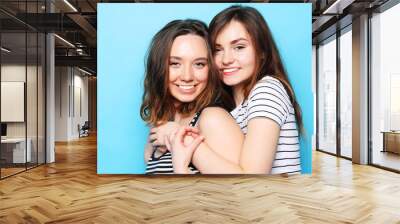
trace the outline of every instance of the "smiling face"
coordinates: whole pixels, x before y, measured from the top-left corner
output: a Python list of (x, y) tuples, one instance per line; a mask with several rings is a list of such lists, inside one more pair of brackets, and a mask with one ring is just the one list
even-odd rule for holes
[(227, 85), (236, 88), (240, 88), (244, 82), (250, 78), (254, 73), (256, 66), (255, 47), (249, 34), (241, 22), (233, 20), (222, 29), (216, 37), (214, 59), (216, 64), (220, 70), (223, 82)]
[(209, 67), (208, 65), (207, 46), (205, 41), (202, 37), (192, 34), (187, 34), (176, 37), (172, 44), (169, 61), (169, 90), (171, 95), (175, 98), (177, 103), (188, 103), (194, 101), (201, 93), (205, 88), (207, 84)]

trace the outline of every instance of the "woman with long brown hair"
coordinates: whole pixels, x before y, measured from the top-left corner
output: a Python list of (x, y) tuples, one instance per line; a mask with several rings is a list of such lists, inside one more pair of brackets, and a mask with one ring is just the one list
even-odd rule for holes
[[(240, 6), (231, 6), (214, 17), (210, 24), (211, 41), (214, 55), (214, 60), (220, 72), (220, 76), (230, 92), (236, 106), (231, 112), (245, 136), (238, 165), (226, 160), (206, 145), (200, 144), (192, 160), (199, 163), (204, 173), (241, 173), (264, 174), (287, 174), (300, 173), (301, 169), (300, 162), (299, 131), (301, 124), (300, 109), (295, 98), (293, 89), (288, 79), (278, 51), (268, 26), (262, 15), (255, 8)], [(181, 142), (182, 135), (172, 141), (172, 147), (176, 149), (185, 147)]]
[[(172, 121), (177, 124), (185, 126), (198, 126), (198, 133), (194, 128), (182, 127), (177, 134), (182, 140), (181, 145), (185, 146), (185, 150), (171, 148), (168, 152), (161, 145), (149, 144), (155, 141), (151, 139), (145, 150), (145, 160), (147, 164), (146, 173), (151, 174), (186, 173), (197, 173), (201, 169), (197, 169), (197, 163), (190, 164), (191, 158), (194, 151), (200, 143), (215, 149), (225, 159), (234, 163), (238, 163), (240, 146), (243, 140), (241, 131), (227, 111), (217, 106), (231, 107), (229, 97), (223, 89), (222, 84), (218, 76), (218, 72), (213, 62), (208, 30), (205, 24), (199, 20), (175, 20), (167, 24), (154, 36), (148, 52), (144, 88), (143, 101), (141, 107), (141, 116), (150, 126), (156, 127)], [(224, 133), (219, 132), (216, 127), (225, 126)], [(227, 153), (225, 149), (230, 149)]]

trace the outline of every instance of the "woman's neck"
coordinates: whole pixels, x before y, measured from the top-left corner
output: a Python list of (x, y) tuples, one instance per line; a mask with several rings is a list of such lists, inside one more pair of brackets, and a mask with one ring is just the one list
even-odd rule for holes
[(244, 91), (242, 87), (243, 86), (238, 85), (237, 86), (233, 86), (232, 91), (233, 89), (233, 96), (235, 103), (236, 106), (240, 105), (243, 102), (244, 98)]
[(187, 116), (183, 116), (182, 114), (178, 113), (176, 113), (174, 119), (174, 121), (182, 125), (187, 125), (194, 115), (194, 113), (191, 114)]

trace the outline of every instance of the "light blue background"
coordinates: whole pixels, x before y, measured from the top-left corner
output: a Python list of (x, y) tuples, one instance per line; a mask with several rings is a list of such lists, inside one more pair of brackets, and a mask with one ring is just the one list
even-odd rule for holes
[[(99, 174), (140, 174), (145, 172), (145, 166), (143, 152), (148, 133), (148, 129), (140, 117), (140, 107), (142, 98), (145, 62), (145, 56), (152, 37), (166, 24), (172, 20), (192, 18), (202, 20), (208, 24), (214, 15), (233, 4), (179, 3), (167, 4), (153, 3), (131, 4), (99, 3), (98, 8), (98, 121), (98, 141), (97, 170)], [(311, 173), (311, 158), (312, 146), (311, 139), (313, 131), (313, 116), (314, 110), (312, 90), (311, 63), (311, 4), (281, 4), (250, 3), (241, 5), (247, 5), (257, 8), (264, 16), (272, 32), (302, 110), (304, 127), (306, 131), (300, 142), (302, 169), (302, 173)]]

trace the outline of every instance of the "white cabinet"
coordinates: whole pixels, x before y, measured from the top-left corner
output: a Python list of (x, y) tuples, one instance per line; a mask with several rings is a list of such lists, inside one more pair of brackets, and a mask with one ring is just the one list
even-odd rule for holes
[(8, 138), (6, 139), (2, 139), (1, 142), (2, 145), (7, 145), (7, 147), (12, 147), (12, 162), (15, 163), (20, 163), (31, 162), (32, 160), (32, 155), (31, 150), (32, 146), (32, 142), (30, 138), (27, 138), (27, 146), (25, 151), (25, 138)]

